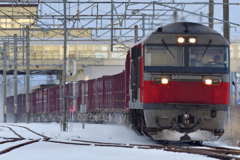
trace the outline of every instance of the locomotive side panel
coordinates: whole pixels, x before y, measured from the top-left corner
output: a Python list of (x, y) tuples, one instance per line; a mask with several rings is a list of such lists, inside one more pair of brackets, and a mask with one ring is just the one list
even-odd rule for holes
[(142, 91), (143, 86), (142, 85), (143, 76), (142, 72), (143, 68), (143, 55), (142, 44), (138, 44), (138, 45), (133, 47), (130, 51), (130, 72), (130, 94), (129, 109), (142, 109)]
[(129, 89), (130, 91), (130, 84), (129, 86), (130, 82), (129, 84), (130, 80), (130, 63), (131, 61), (130, 52), (129, 50), (126, 57), (125, 66), (125, 75), (126, 73), (125, 78), (125, 88), (126, 92), (125, 99), (125, 105), (126, 109), (129, 109), (129, 105), (130, 97), (129, 93), (130, 95)]

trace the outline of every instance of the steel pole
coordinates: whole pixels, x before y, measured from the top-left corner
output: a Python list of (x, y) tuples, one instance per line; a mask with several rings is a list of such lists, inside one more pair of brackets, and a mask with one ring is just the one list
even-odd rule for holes
[(113, 13), (114, 5), (113, 7), (114, 3), (113, 5), (113, 0), (111, 0), (111, 53), (113, 50)]
[(83, 130), (85, 127), (85, 108), (84, 95), (84, 81), (81, 86), (81, 90), (82, 100), (82, 108), (83, 114), (82, 112), (83, 117), (83, 121), (82, 126)]
[(138, 25), (135, 25), (135, 44), (138, 40)]
[(22, 50), (22, 56), (23, 62), (22, 62), (24, 66), (24, 58), (25, 60), (24, 56), (25, 50), (24, 52), (25, 43), (24, 45), (25, 40), (24, 36), (25, 38), (25, 32), (24, 34), (25, 30), (23, 28), (23, 33), (22, 44), (23, 42), (22, 47), (23, 47)]
[(142, 14), (142, 25), (143, 37), (145, 37), (145, 16), (146, 15)]
[[(235, 106), (236, 108), (238, 104), (237, 103), (239, 99), (238, 92), (238, 84), (236, 83), (235, 88), (235, 92), (236, 98), (235, 96), (236, 100), (235, 99), (236, 106)], [(235, 82), (239, 82), (238, 81), (239, 78), (237, 76), (237, 71), (235, 74)]]
[(6, 96), (6, 59), (7, 61), (6, 54), (6, 42), (3, 42), (3, 56), (4, 60), (3, 63), (4, 67), (3, 74), (3, 79), (4, 77), (3, 83), (4, 87), (3, 85), (3, 97), (4, 95), (3, 100), (3, 108), (4, 118), (3, 120), (5, 124), (7, 121), (7, 112), (6, 99), (7, 101)]
[(30, 73), (29, 69), (30, 61), (30, 47), (29, 42), (30, 44), (29, 40), (30, 42), (29, 33), (29, 26), (27, 26), (26, 29), (26, 78), (25, 76), (26, 80), (26, 117), (27, 115), (26, 119), (26, 123), (30, 123), (30, 100), (29, 96), (30, 97), (29, 93), (30, 79), (30, 75), (29, 77)]
[(14, 34), (14, 123), (17, 123), (18, 107), (18, 103), (17, 88), (17, 34)]
[[(223, 21), (224, 25), (224, 36), (228, 41), (229, 43), (230, 41), (230, 32), (229, 17), (229, 6), (228, 4), (224, 4), (223, 7), (223, 15), (224, 23)], [(227, 3), (230, 1), (228, 0), (223, 0), (223, 3)]]
[(213, 22), (214, 10), (214, 4), (213, 6), (214, 0), (209, 0), (209, 27), (213, 29), (213, 24), (214, 26)]
[(65, 97), (66, 93), (66, 47), (67, 35), (66, 22), (67, 24), (66, 20), (67, 16), (66, 18), (66, 0), (64, 0), (64, 57), (63, 72), (63, 131), (66, 131), (66, 95)]

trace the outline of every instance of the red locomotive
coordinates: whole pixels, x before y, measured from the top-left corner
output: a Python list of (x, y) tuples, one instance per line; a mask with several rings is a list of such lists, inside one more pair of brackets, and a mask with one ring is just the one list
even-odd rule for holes
[(139, 132), (146, 132), (156, 140), (177, 141), (193, 141), (216, 140), (224, 133), (224, 124), (227, 116), (229, 99), (229, 44), (219, 33), (203, 25), (185, 22), (180, 22), (161, 27), (133, 47), (129, 53), (131, 60), (131, 69), (130, 102), (129, 106), (132, 116), (133, 124)]

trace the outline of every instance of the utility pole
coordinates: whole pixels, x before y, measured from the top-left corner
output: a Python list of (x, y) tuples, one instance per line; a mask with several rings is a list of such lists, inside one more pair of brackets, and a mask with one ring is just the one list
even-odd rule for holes
[(63, 118), (62, 116), (63, 120), (63, 131), (66, 131), (66, 45), (67, 37), (66, 22), (67, 24), (66, 20), (67, 16), (66, 18), (66, 0), (64, 0), (64, 57), (63, 72), (63, 108), (62, 106), (63, 110), (63, 116), (62, 114)]
[(228, 6), (229, 0), (223, 0), (223, 3), (226, 3), (224, 4), (223, 5), (223, 18), (225, 22), (223, 22), (224, 24), (224, 36), (228, 41), (229, 43), (230, 39), (230, 27), (228, 21), (229, 23), (229, 4)]
[(173, 14), (174, 22), (177, 22), (178, 19), (178, 15), (177, 10), (176, 12), (175, 10)]
[(238, 104), (237, 103), (238, 99), (239, 101), (238, 90), (238, 83), (239, 85), (237, 73), (236, 71), (234, 79), (236, 85), (237, 84), (236, 86), (235, 84), (235, 101), (234, 99), (235, 104), (234, 102), (235, 106), (233, 107), (237, 107)]
[(113, 50), (113, 13), (114, 5), (113, 7), (114, 3), (113, 5), (113, 0), (111, 0), (111, 53)]
[(3, 56), (4, 58), (3, 61), (4, 59), (3, 63), (4, 67), (3, 65), (4, 68), (3, 73), (4, 82), (3, 83), (4, 87), (3, 85), (3, 96), (4, 94), (3, 101), (3, 106), (4, 120), (3, 120), (5, 124), (7, 121), (7, 113), (6, 98), (6, 59), (7, 61), (6, 54), (6, 42), (3, 42)]
[(14, 123), (17, 123), (18, 105), (18, 101), (17, 90), (17, 48), (18, 50), (17, 45), (17, 34), (14, 34)]
[(142, 25), (143, 37), (145, 37), (145, 16), (146, 15), (142, 14)]
[(84, 95), (84, 81), (81, 85), (81, 91), (82, 101), (82, 105), (81, 105), (83, 120), (82, 127), (84, 130), (85, 126), (85, 108)]
[[(24, 58), (25, 60), (24, 56), (24, 52), (25, 54), (24, 50), (25, 44), (24, 45), (25, 40), (24, 36), (25, 38), (25, 31), (23, 27), (23, 33), (22, 38), (23, 36), (22, 41), (22, 58), (23, 62), (22, 60), (22, 65), (24, 65)], [(27, 25), (27, 27), (28, 27), (28, 26)]]
[[(223, 4), (223, 21), (224, 19), (223, 25), (224, 31), (223, 35), (225, 39), (229, 42), (230, 42), (230, 27), (228, 21), (229, 23), (229, 4), (228, 6), (229, 1), (227, 0), (223, 0), (223, 3), (227, 3), (228, 4)], [(228, 116), (229, 122), (229, 126), (231, 126), (231, 108), (229, 104), (228, 111)], [(230, 98), (231, 88), (229, 85), (229, 100)], [(229, 75), (229, 82), (231, 82), (231, 79)], [(230, 64), (230, 59), (229, 62)], [(236, 86), (235, 87), (236, 89)], [(232, 131), (231, 132), (232, 134)]]
[(214, 11), (214, 7), (213, 2), (214, 4), (214, 0), (209, 0), (209, 27), (213, 29), (213, 21)]
[(26, 123), (30, 123), (30, 108), (29, 103), (30, 105), (30, 100), (29, 96), (30, 97), (29, 93), (30, 79), (29, 75), (30, 73), (29, 69), (30, 61), (30, 49), (29, 40), (30, 42), (29, 35), (29, 26), (27, 26), (26, 29), (26, 78), (25, 76), (26, 80)]
[(138, 25), (135, 25), (135, 31), (134, 29), (135, 33), (135, 44), (138, 40)]

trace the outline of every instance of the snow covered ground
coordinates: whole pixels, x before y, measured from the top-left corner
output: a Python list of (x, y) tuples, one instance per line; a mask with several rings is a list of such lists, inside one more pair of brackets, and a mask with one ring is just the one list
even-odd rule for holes
[[(154, 150), (131, 148), (107, 147), (101, 147), (92, 145), (90, 146), (81, 146), (65, 144), (60, 144), (42, 141), (24, 146), (9, 152), (5, 154), (0, 155), (0, 160), (69, 160), (94, 160), (98, 159), (103, 160), (145, 160), (149, 159), (154, 160), (164, 159), (173, 160), (179, 159), (190, 160), (197, 160), (214, 159), (203, 156), (191, 154), (181, 153), (177, 153), (169, 152), (161, 150)], [(60, 124), (56, 123), (32, 123), (28, 124), (24, 123), (18, 123), (17, 125), (25, 126), (36, 132), (52, 138), (54, 140), (67, 141), (72, 142), (71, 139), (76, 139), (80, 140), (93, 141), (114, 143), (135, 144), (150, 144), (155, 145), (156, 143), (147, 137), (141, 136), (137, 136), (133, 130), (129, 129), (125, 126), (120, 125), (100, 124), (85, 124), (85, 129), (82, 129), (82, 123), (77, 123), (73, 124), (73, 131), (69, 132), (60, 132)], [(10, 127), (23, 137), (29, 139), (38, 139), (42, 137), (34, 134), (23, 128), (21, 128), (2, 123), (2, 125)], [(9, 129), (4, 127), (0, 127), (0, 137), (12, 137), (19, 138), (14, 134)], [(11, 142), (6, 144), (0, 144), (0, 151), (6, 148), (10, 145), (11, 147)], [(0, 142), (4, 140), (0, 138)]]

